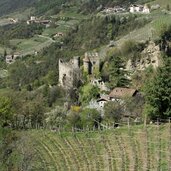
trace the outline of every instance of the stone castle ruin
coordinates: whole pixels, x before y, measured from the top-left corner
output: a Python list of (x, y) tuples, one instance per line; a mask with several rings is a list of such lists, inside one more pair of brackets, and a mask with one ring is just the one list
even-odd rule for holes
[(83, 64), (84, 72), (86, 72), (88, 74), (93, 74), (97, 71), (99, 71), (100, 65), (100, 61), (99, 56), (97, 52), (87, 52), (86, 51), (85, 56), (83, 60)]
[(74, 57), (73, 59), (68, 62), (65, 62), (61, 59), (59, 59), (59, 85), (63, 87), (69, 89), (67, 88), (71, 88), (77, 86), (78, 82), (79, 81), (81, 76), (80, 65), (80, 57)]
[[(75, 57), (68, 62), (65, 62), (61, 59), (59, 59), (59, 85), (67, 89), (75, 87), (77, 87), (81, 79), (81, 74), (80, 61), (80, 57), (76, 56), (78, 57)], [(83, 61), (83, 71), (89, 75), (93, 74), (97, 71), (99, 71), (100, 66), (99, 57), (98, 53), (90, 52), (92, 53), (85, 53), (85, 55)]]

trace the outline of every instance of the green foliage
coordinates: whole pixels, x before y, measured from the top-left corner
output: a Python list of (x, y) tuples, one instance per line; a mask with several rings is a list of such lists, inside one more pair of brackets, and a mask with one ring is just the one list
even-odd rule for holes
[[(18, 23), (20, 24), (11, 25), (7, 25), (3, 27), (0, 27), (0, 31), (1, 37), (0, 44), (4, 45), (8, 47), (12, 47), (11, 46), (9, 42), (9, 40), (14, 39), (27, 39), (32, 37), (37, 34), (39, 35), (40, 34), (43, 32), (44, 26), (43, 26), (40, 24), (34, 24), (28, 25), (25, 23)], [(13, 48), (15, 48), (14, 46)]]
[(151, 78), (155, 75), (155, 71), (153, 67), (154, 66), (149, 65), (151, 66), (147, 67), (144, 71), (138, 71), (133, 74), (135, 75), (132, 75), (132, 83), (131, 81), (132, 86), (137, 88), (138, 90), (142, 88), (145, 82)]
[(46, 118), (45, 121), (48, 126), (58, 128), (63, 127), (66, 123), (66, 110), (62, 107), (56, 107), (55, 109), (46, 114)]
[(171, 41), (171, 25), (162, 25), (160, 31), (159, 30), (159, 35), (162, 40), (166, 40)]
[(11, 100), (9, 98), (2, 96), (0, 98), (0, 126), (7, 125), (5, 124), (10, 124), (13, 116), (12, 115), (13, 113)]
[(166, 10), (169, 11), (170, 11), (170, 5), (168, 3), (166, 6)]
[(58, 82), (58, 72), (56, 71), (57, 72), (50, 70), (52, 71), (49, 71), (44, 80), (45, 84), (47, 82), (48, 85), (52, 85), (52, 86), (57, 84)]
[(62, 97), (64, 97), (65, 92), (62, 88), (57, 86), (53, 86), (53, 87), (48, 88), (47, 97), (46, 95), (47, 99), (47, 103), (49, 107), (53, 107), (51, 106), (57, 101), (61, 100)]
[(106, 121), (109, 123), (115, 122), (119, 122), (122, 117), (124, 113), (124, 110), (123, 105), (119, 104), (121, 103), (115, 102), (109, 102), (105, 104), (104, 109), (105, 112), (104, 119)]
[(171, 56), (171, 44), (170, 46), (171, 38), (171, 25), (163, 25), (161, 28), (160, 33), (159, 31), (160, 41), (159, 40), (160, 46), (161, 48), (167, 56)]
[[(148, 21), (144, 21), (144, 23), (139, 23), (139, 20), (135, 20), (137, 16), (133, 15), (123, 16), (122, 17), (114, 15), (113, 16), (99, 17), (95, 16), (83, 21), (74, 29), (69, 32), (64, 41), (71, 49), (79, 49), (84, 47), (85, 48), (89, 49), (96, 48), (107, 43), (112, 39), (116, 39), (118, 37), (126, 34), (135, 29), (135, 25), (137, 29), (138, 28), (147, 23), (148, 23)], [(90, 30), (92, 31), (90, 33), (89, 29)]]
[(92, 109), (87, 108), (83, 109), (79, 114), (79, 112), (71, 111), (67, 114), (67, 127), (71, 129), (72, 128), (82, 129), (86, 129), (88, 128), (90, 129), (97, 128), (99, 124), (101, 121), (101, 116), (99, 112), (95, 109)]
[(21, 0), (0, 0), (0, 16), (14, 12), (21, 9), (25, 9), (26, 7), (28, 8), (32, 6), (36, 0), (23, 0), (25, 1)]
[(140, 94), (138, 94), (134, 97), (124, 99), (124, 105), (126, 109), (127, 114), (126, 112), (126, 114), (135, 119), (135, 118), (139, 117), (140, 118), (144, 117), (142, 115), (144, 107), (144, 103), (145, 103), (144, 97)]
[(66, 3), (64, 2), (67, 2), (67, 0), (49, 0), (48, 2), (45, 0), (39, 0), (41, 1), (37, 1), (37, 3), (35, 5), (36, 10), (36, 14), (41, 15), (41, 14), (45, 14), (46, 12), (50, 11), (50, 14), (48, 15), (56, 14), (62, 9), (62, 5)]
[(82, 127), (81, 122), (81, 118), (79, 114), (80, 113), (74, 112), (71, 111), (67, 116), (67, 127), (72, 128), (76, 128), (81, 129)]
[(88, 104), (91, 100), (92, 99), (97, 98), (97, 97), (99, 93), (99, 88), (90, 84), (86, 84), (88, 85), (83, 85), (85, 86), (81, 87), (80, 91), (79, 100), (82, 104), (83, 105), (84, 105)]
[(20, 157), (19, 153), (17, 152), (16, 145), (17, 139), (18, 141), (20, 137), (16, 132), (9, 129), (4, 128), (0, 128), (0, 152), (1, 150), (0, 157), (0, 167), (2, 171), (7, 170), (16, 170), (18, 166), (17, 165), (17, 161)]
[(133, 61), (134, 61), (139, 58), (140, 58), (140, 54), (144, 48), (145, 46), (145, 44), (143, 43), (139, 43), (132, 40), (127, 40), (129, 41), (125, 41), (122, 46), (121, 49), (120, 53), (123, 57), (131, 59)]
[(101, 120), (101, 117), (100, 112), (99, 112), (95, 109), (91, 109), (87, 108), (83, 110), (80, 114), (82, 126), (82, 128), (86, 128), (87, 127), (91, 129), (94, 127), (95, 127), (97, 128)]
[[(33, 83), (35, 80), (38, 81), (40, 76), (44, 76), (45, 74), (45, 72), (43, 68), (45, 68), (44, 64), (40, 63), (41, 64), (36, 64), (34, 61), (29, 63), (29, 67), (25, 62), (20, 61), (16, 61), (15, 63), (11, 65), (9, 69), (9, 73), (8, 82), (10, 87), (14, 89), (18, 90), (22, 88), (22, 86)], [(40, 84), (39, 85), (40, 87)]]
[(161, 118), (166, 118), (171, 116), (171, 74), (171, 65), (170, 60), (167, 60), (167, 62), (164, 67), (158, 68), (158, 69), (155, 77), (148, 81), (145, 86), (146, 107), (145, 111), (146, 111), (148, 116), (152, 119)]
[(116, 56), (112, 56), (110, 59), (109, 72), (109, 78), (110, 84), (110, 88), (119, 87), (127, 86), (129, 85), (129, 81), (126, 76), (126, 71), (124, 71), (125, 65), (121, 57)]

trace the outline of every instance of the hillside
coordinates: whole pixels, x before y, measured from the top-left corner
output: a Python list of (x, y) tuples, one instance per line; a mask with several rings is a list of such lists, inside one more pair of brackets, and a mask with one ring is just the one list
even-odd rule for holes
[(79, 170), (86, 171), (151, 171), (155, 170), (162, 171), (171, 171), (171, 125), (170, 121), (171, 115), (171, 9), (170, 0), (24, 0), (0, 0), (0, 131), (0, 171), (75, 171)]
[(15, 11), (26, 9), (32, 6), (35, 1), (36, 3), (36, 0), (23, 0), (25, 1), (21, 0), (0, 0), (0, 16), (9, 14), (13, 12), (17, 12)]

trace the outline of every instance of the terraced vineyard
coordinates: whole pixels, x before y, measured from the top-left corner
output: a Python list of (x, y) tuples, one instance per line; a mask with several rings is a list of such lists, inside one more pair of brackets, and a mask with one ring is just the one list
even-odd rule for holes
[(62, 132), (62, 133), (57, 132), (45, 131), (41, 130), (35, 131), (36, 130), (27, 132), (33, 143), (36, 153), (39, 157), (37, 161), (35, 161), (35, 165), (39, 166), (39, 170), (41, 165), (41, 170), (52, 171), (62, 171), (89, 170), (94, 171), (98, 170), (125, 171), (135, 171), (160, 170), (165, 171), (170, 170), (171, 156), (169, 151), (171, 150), (171, 143), (170, 145), (171, 135), (170, 128), (169, 124), (157, 126), (158, 125), (148, 126), (146, 130), (140, 126), (136, 126), (129, 129), (125, 128), (120, 128), (113, 130), (97, 131), (93, 132), (75, 133)]

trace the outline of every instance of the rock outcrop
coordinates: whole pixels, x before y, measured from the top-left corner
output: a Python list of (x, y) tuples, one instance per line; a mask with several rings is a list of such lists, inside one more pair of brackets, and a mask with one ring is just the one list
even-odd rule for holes
[(148, 46), (141, 52), (141, 54), (140, 58), (134, 61), (130, 60), (129, 59), (126, 65), (126, 70), (131, 71), (139, 70), (143, 70), (150, 66), (150, 65), (154, 67), (155, 68), (157, 68), (161, 63), (161, 59), (160, 61), (161, 55), (160, 48), (158, 44), (157, 46), (154, 42), (150, 42)]

